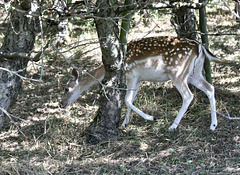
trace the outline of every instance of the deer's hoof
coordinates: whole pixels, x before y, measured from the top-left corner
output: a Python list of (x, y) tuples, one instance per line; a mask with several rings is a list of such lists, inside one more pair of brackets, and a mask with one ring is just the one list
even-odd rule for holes
[(175, 131), (178, 125), (175, 123), (173, 123), (169, 128), (168, 130), (172, 132)]
[(123, 129), (127, 127), (127, 124), (123, 123), (121, 126), (122, 130)]
[(217, 125), (218, 124), (211, 124), (210, 129), (210, 130), (214, 131), (216, 129)]

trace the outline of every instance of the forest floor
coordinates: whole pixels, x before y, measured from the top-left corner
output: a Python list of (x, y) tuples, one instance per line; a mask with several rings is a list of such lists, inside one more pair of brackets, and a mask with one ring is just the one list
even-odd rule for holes
[[(52, 55), (56, 52), (51, 48), (46, 51), (46, 57), (44, 61), (44, 71), (43, 78), (44, 84), (24, 81), (22, 90), (16, 102), (9, 110), (12, 115), (13, 122), (8, 121), (0, 135), (0, 174), (19, 174), (23, 175), (44, 174), (176, 174), (240, 174), (240, 120), (230, 120), (218, 114), (218, 125), (215, 131), (210, 131), (210, 106), (207, 97), (200, 91), (193, 89), (195, 97), (186, 114), (175, 132), (169, 132), (168, 129), (181, 107), (182, 101), (181, 97), (171, 82), (163, 83), (154, 83), (144, 82), (141, 86), (135, 102), (135, 105), (147, 113), (157, 117), (156, 122), (146, 121), (135, 113), (132, 113), (132, 120), (126, 128), (122, 130), (118, 140), (100, 143), (95, 145), (89, 144), (85, 139), (85, 131), (93, 119), (98, 107), (98, 86), (94, 87), (91, 91), (83, 94), (80, 99), (65, 110), (59, 108), (59, 102), (63, 94), (63, 87), (71, 76), (67, 73), (72, 69), (59, 55)], [(216, 103), (218, 112), (226, 114), (226, 108), (232, 117), (240, 117), (240, 71), (240, 35), (220, 35), (218, 36), (209, 36), (210, 50), (221, 59), (230, 60), (231, 64), (218, 64), (212, 63), (212, 73), (215, 90)], [(219, 5), (208, 10), (208, 23), (209, 33), (240, 33), (240, 24), (230, 18), (234, 18), (226, 9)], [(130, 38), (134, 39), (152, 35), (176, 35), (170, 23), (170, 15), (165, 14), (154, 18), (147, 27), (141, 23), (130, 31)], [(101, 55), (97, 49), (80, 57), (83, 47), (79, 47), (65, 54), (77, 67), (92, 71), (100, 62)], [(30, 62), (29, 64), (27, 76), (38, 79), (40, 75), (41, 62)], [(80, 41), (89, 38), (98, 38), (95, 32), (89, 31), (79, 35)], [(127, 108), (124, 105), (121, 123)], [(88, 44), (91, 49), (99, 45)]]

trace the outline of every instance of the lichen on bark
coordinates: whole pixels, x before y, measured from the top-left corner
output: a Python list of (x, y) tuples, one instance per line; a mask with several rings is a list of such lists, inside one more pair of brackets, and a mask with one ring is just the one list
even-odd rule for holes
[[(20, 12), (16, 10), (10, 10), (8, 29), (5, 34), (4, 41), (0, 51), (4, 55), (15, 53), (24, 53), (28, 54), (33, 48), (35, 41), (36, 34), (39, 30), (39, 17), (30, 14), (39, 14), (39, 8), (36, 8), (39, 1), (35, 0), (31, 0), (31, 8), (24, 12), (22, 11)], [(17, 76), (5, 71), (6, 70), (0, 70), (0, 107), (7, 110), (11, 104), (15, 101), (20, 90), (22, 85), (22, 80)], [(25, 74), (25, 69), (27, 65), (28, 61), (26, 58), (18, 58), (20, 57), (14, 58), (15, 57), (9, 58), (1, 56), (0, 61), (0, 66), (7, 69), (11, 71), (16, 71), (23, 70), (19, 73), (23, 75)], [(2, 127), (4, 119), (4, 113), (0, 109), (0, 131)], [(12, 5), (20, 6), (14, 1)], [(26, 3), (29, 4), (29, 1), (26, 0)], [(22, 3), (25, 1), (21, 1)]]

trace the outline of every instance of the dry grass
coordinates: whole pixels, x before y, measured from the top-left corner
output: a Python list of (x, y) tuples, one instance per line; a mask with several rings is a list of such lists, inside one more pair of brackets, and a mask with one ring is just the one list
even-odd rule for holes
[[(176, 132), (171, 133), (167, 130), (173, 121), (181, 105), (181, 97), (171, 83), (143, 83), (138, 94), (135, 104), (144, 111), (159, 118), (156, 122), (146, 121), (134, 113), (130, 125), (122, 131), (118, 141), (107, 142), (91, 145), (85, 141), (84, 132), (93, 118), (97, 108), (97, 87), (82, 96), (79, 100), (66, 110), (59, 109), (58, 103), (63, 93), (58, 88), (57, 78), (61, 77), (61, 82), (66, 82), (69, 77), (67, 73), (69, 68), (62, 59), (51, 56), (45, 64), (45, 73), (43, 78), (46, 84), (42, 85), (24, 82), (23, 90), (16, 103), (9, 112), (20, 117), (26, 121), (14, 120), (26, 136), (25, 138), (12, 123), (7, 123), (0, 136), (0, 174), (27, 174), (31, 175), (38, 174), (240, 174), (240, 138), (239, 134), (240, 120), (231, 120), (218, 116), (219, 124), (215, 132), (211, 132), (209, 128), (210, 124), (210, 109), (208, 100), (200, 91), (195, 91), (195, 98), (185, 117), (181, 122)], [(240, 56), (240, 36), (210, 36), (211, 50), (217, 55), (236, 62), (231, 65), (213, 65), (213, 74), (216, 91), (217, 111), (224, 113), (226, 107), (232, 116), (239, 117), (240, 83), (239, 66)], [(239, 32), (239, 24), (228, 20), (230, 14), (224, 16), (213, 11), (209, 16), (210, 32), (220, 31), (227, 32)], [(163, 16), (159, 19), (162, 32), (152, 35), (167, 35), (173, 32), (167, 16)], [(76, 62), (79, 67), (91, 68), (89, 62), (97, 64), (95, 59)], [(29, 76), (39, 77), (39, 66), (29, 66)], [(146, 35), (142, 31), (142, 25), (140, 30), (133, 31), (130, 37)], [(124, 114), (126, 109), (122, 109)]]

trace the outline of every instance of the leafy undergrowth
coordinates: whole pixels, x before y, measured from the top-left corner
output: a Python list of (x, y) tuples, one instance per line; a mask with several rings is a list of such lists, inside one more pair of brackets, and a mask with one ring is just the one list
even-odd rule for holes
[[(70, 69), (60, 57), (51, 57), (45, 63), (45, 70), (43, 78), (45, 85), (24, 82), (23, 90), (15, 104), (10, 111), (15, 122), (6, 124), (4, 129), (0, 135), (0, 174), (131, 174), (240, 174), (240, 121), (228, 119), (218, 115), (218, 126), (214, 132), (210, 131), (210, 106), (207, 97), (201, 92), (192, 88), (195, 98), (178, 128), (175, 132), (169, 132), (168, 129), (180, 109), (182, 102), (180, 95), (170, 82), (164, 83), (143, 83), (134, 104), (147, 113), (157, 117), (157, 122), (146, 121), (134, 113), (130, 124), (127, 128), (122, 130), (118, 140), (100, 143), (94, 146), (85, 141), (85, 130), (93, 119), (98, 107), (98, 86), (86, 93), (75, 103), (70, 106), (67, 110), (63, 110), (58, 107), (62, 94), (62, 89), (58, 89), (58, 79), (66, 83), (69, 77), (67, 73)], [(233, 63), (225, 65), (213, 65), (213, 79), (216, 93), (217, 111), (226, 114), (226, 107), (232, 117), (239, 117), (240, 85), (239, 65), (240, 57), (240, 36), (210, 36), (210, 43), (213, 53)], [(239, 33), (239, 25), (235, 22), (229, 22), (228, 16), (223, 17), (221, 14), (209, 13), (209, 32), (217, 31)], [(158, 20), (162, 23), (160, 35), (168, 35), (174, 31), (169, 26), (169, 16), (163, 16)], [(80, 67), (89, 68), (98, 61), (89, 58), (87, 61), (79, 60), (75, 63)], [(39, 78), (39, 66), (29, 64), (29, 76)], [(136, 29), (134, 33), (140, 34), (142, 31)], [(124, 106), (123, 117), (126, 110)]]

